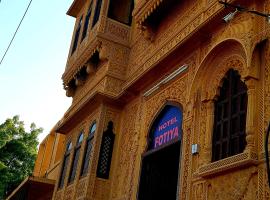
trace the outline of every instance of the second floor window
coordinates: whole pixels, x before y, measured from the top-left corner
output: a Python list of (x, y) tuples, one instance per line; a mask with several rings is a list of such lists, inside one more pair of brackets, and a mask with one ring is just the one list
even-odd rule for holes
[(81, 17), (76, 30), (73, 44), (72, 49), (72, 53), (74, 53), (77, 47), (80, 34), (81, 27), (82, 25), (82, 21), (83, 17)]
[(247, 102), (247, 88), (244, 82), (240, 80), (240, 76), (236, 70), (230, 69), (223, 80), (223, 84), (220, 90), (220, 95), (215, 104), (214, 131), (213, 135), (212, 154), (212, 161), (220, 160), (243, 152), (246, 145), (246, 124)]
[(102, 0), (97, 0), (96, 5), (94, 16), (92, 26), (93, 28), (98, 21), (100, 16), (100, 13), (102, 5)]
[(86, 174), (87, 174), (89, 166), (90, 158), (93, 145), (94, 133), (95, 135), (96, 127), (96, 122), (94, 122), (91, 126), (89, 132), (89, 133), (86, 144), (83, 160), (81, 172), (81, 176), (85, 175)]
[(109, 8), (108, 13), (108, 17), (112, 19), (116, 20), (127, 25), (130, 25), (132, 20), (132, 12), (134, 5), (133, 6), (134, 2), (133, 0), (110, 0)]
[(80, 151), (82, 142), (83, 140), (83, 133), (81, 132), (78, 138), (74, 153), (73, 159), (71, 167), (71, 169), (69, 177), (69, 183), (74, 181), (76, 175), (77, 167), (80, 155)]
[(92, 2), (94, 1), (91, 1), (91, 2), (88, 9), (84, 24), (84, 26), (82, 34), (82, 40), (86, 37), (90, 21), (91, 14), (92, 12)]

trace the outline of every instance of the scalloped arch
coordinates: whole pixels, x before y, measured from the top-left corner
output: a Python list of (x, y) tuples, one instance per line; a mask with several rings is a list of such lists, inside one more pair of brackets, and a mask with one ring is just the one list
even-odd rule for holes
[(238, 71), (242, 78), (242, 80), (246, 72), (247, 64), (246, 65), (247, 60), (246, 51), (243, 44), (239, 40), (233, 39), (226, 39), (214, 46), (204, 58), (199, 66), (196, 71), (190, 87), (189, 94), (189, 100), (196, 96), (196, 91), (201, 87), (202, 95), (202, 100), (209, 100), (214, 98), (218, 95), (218, 91), (219, 87), (222, 83), (222, 80), (227, 71), (232, 68)]

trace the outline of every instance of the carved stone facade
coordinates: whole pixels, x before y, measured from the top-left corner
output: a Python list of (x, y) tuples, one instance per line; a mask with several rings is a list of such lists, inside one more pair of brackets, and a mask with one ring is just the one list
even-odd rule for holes
[[(182, 1), (175, 6), (169, 5), (172, 12), (168, 14), (160, 13), (165, 19), (161, 19), (154, 33), (150, 33), (151, 23), (150, 17), (161, 10), (166, 0), (136, 0), (133, 15), (133, 23), (129, 26), (108, 17), (109, 1), (102, 1), (99, 22), (88, 31), (87, 40), (82, 42), (75, 53), (69, 56), (66, 69), (63, 75), (64, 86), (67, 86), (73, 80), (97, 51), (100, 59), (95, 70), (88, 74), (84, 82), (76, 87), (73, 97), (73, 103), (58, 125), (58, 132), (66, 134), (66, 142), (71, 141), (75, 144), (81, 130), (85, 133), (77, 169), (77, 175), (73, 183), (67, 183), (67, 177), (63, 189), (58, 188), (58, 180), (56, 184), (53, 199), (61, 200), (74, 199), (119, 200), (134, 200), (138, 198), (143, 154), (147, 152), (150, 131), (154, 121), (168, 102), (179, 106), (183, 112), (182, 137), (177, 190), (177, 199), (186, 200), (239, 200), (270, 199), (270, 192), (268, 187), (263, 148), (266, 127), (270, 118), (270, 45), (269, 40), (270, 26), (262, 17), (246, 12), (238, 12), (234, 19), (225, 24), (221, 19), (231, 11), (216, 1), (209, 0), (189, 1)], [(242, 153), (213, 162), (212, 155), (213, 129), (215, 116), (215, 103), (219, 97), (226, 73), (231, 69), (236, 70), (247, 87), (246, 146)], [(96, 177), (103, 134), (111, 121), (114, 125), (113, 130), (115, 137), (109, 175), (108, 179)], [(88, 173), (83, 177), (79, 176), (86, 144), (86, 140), (90, 125), (94, 121), (98, 122), (94, 138)], [(270, 9), (270, 1), (231, 1), (232, 4), (242, 3), (245, 7), (268, 13)], [(84, 14), (89, 2), (75, 0), (77, 20)], [(198, 144), (199, 148), (197, 154), (192, 154), (191, 149), (192, 144)], [(67, 174), (70, 173), (71, 158), (68, 166)], [(182, 66), (187, 66), (185, 70), (179, 71)], [(72, 149), (71, 159), (75, 153)], [(94, 0), (94, 6), (99, 1)]]

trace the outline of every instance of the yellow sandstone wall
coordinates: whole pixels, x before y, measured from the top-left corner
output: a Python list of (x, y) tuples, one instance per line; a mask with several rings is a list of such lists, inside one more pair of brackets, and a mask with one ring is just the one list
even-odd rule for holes
[(44, 138), (44, 139), (40, 144), (38, 153), (37, 158), (35, 162), (35, 168), (34, 166), (33, 176), (40, 177), (44, 177), (49, 179), (56, 180), (58, 176), (60, 159), (61, 159), (64, 151), (65, 135), (61, 135), (56, 133), (54, 129)]
[[(61, 142), (62, 148), (55, 157), (54, 165), (59, 159), (63, 160), (63, 150), (68, 141), (72, 141), (74, 147), (79, 134), (83, 129), (84, 135), (75, 181), (69, 185), (66, 177), (64, 189), (59, 189), (56, 185), (53, 199), (60, 199), (131, 200), (135, 200), (138, 190), (141, 162), (141, 156), (146, 150), (148, 134), (152, 123), (159, 112), (167, 102), (173, 102), (181, 106), (183, 110), (183, 136), (182, 140), (180, 177), (178, 197), (182, 200), (240, 200), (269, 199), (263, 148), (266, 126), (270, 117), (270, 101), (269, 97), (270, 87), (270, 44), (268, 40), (270, 35), (270, 29), (264, 18), (247, 13), (242, 13), (236, 16), (234, 20), (226, 24), (216, 21), (224, 16), (224, 11), (213, 19), (211, 15), (224, 8), (217, 2), (202, 0), (198, 1), (183, 1), (177, 11), (162, 22), (154, 40), (150, 41), (137, 28), (135, 24), (131, 28), (131, 42), (127, 65), (122, 75), (125, 81), (121, 84), (115, 83), (106, 88), (106, 81), (102, 82), (103, 70), (97, 71), (95, 79), (90, 79), (80, 88), (75, 96), (71, 110), (75, 114), (80, 108), (82, 99), (89, 93), (94, 92), (95, 85), (100, 84), (101, 92), (108, 90), (113, 92), (97, 102), (97, 106), (86, 105), (84, 111), (80, 111), (80, 118), (69, 129), (66, 134), (65, 144)], [(237, 70), (248, 89), (248, 99), (246, 124), (247, 144), (244, 152), (215, 162), (211, 162), (212, 139), (214, 116), (214, 103), (219, 95), (219, 90), (222, 84), (223, 78), (229, 69)], [(109, 180), (97, 178), (96, 171), (102, 134), (106, 130), (107, 124), (111, 119), (114, 123), (115, 140)], [(97, 125), (90, 162), (89, 173), (83, 177), (79, 176), (87, 136), (90, 126), (96, 119)], [(177, 68), (185, 64), (189, 66), (187, 70), (175, 79), (163, 85), (156, 91), (148, 97), (143, 96), (144, 92), (155, 85), (159, 80), (172, 72)], [(137, 78), (143, 76), (147, 77), (137, 85), (127, 102), (117, 99), (121, 94), (122, 90), (135, 83)], [(116, 59), (118, 54), (121, 59), (128, 53), (121, 48), (111, 42), (105, 41), (108, 54)], [(250, 1), (247, 6), (269, 13), (270, 9), (270, 1)], [(199, 154), (191, 155), (191, 144), (199, 144)], [(102, 63), (102, 69), (109, 68), (111, 63)], [(147, 1), (138, 1), (135, 5), (139, 6)], [(195, 32), (199, 26), (204, 26), (199, 33)], [(54, 178), (58, 171), (52, 170), (51, 174)], [(67, 173), (67, 177), (70, 172), (71, 160), (70, 160)], [(35, 172), (41, 164), (37, 162)], [(40, 152), (46, 151), (40, 145)], [(62, 169), (61, 161), (57, 169)], [(70, 155), (72, 159), (74, 150)], [(116, 64), (116, 69), (121, 68)]]

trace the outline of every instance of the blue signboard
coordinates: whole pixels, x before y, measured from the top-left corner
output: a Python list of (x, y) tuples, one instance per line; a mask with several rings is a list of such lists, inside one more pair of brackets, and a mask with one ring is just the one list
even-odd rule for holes
[(181, 138), (182, 117), (182, 113), (179, 108), (178, 108), (174, 106), (166, 106), (165, 108), (154, 124), (154, 126), (152, 130), (152, 140), (151, 149), (155, 149), (160, 147), (172, 141), (180, 140)]

